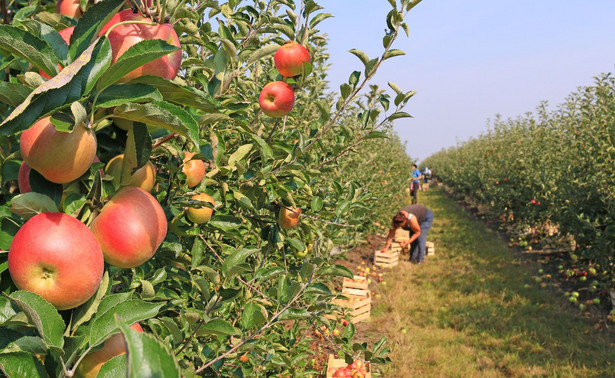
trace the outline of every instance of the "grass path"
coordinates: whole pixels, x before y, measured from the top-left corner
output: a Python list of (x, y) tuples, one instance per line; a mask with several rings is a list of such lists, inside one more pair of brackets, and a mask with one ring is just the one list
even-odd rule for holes
[(411, 265), (405, 260), (386, 275), (386, 285), (381, 286), (382, 297), (375, 305), (368, 332), (387, 336), (393, 362), (383, 369), (383, 377), (437, 376), (452, 377), (510, 377), (543, 376), (570, 377), (615, 377), (615, 345), (613, 339), (593, 329), (577, 310), (565, 302), (565, 298), (545, 289), (523, 287), (533, 280), (532, 275), (538, 267), (522, 263), (515, 258), (498, 235), (470, 216), (452, 200), (444, 197), (438, 190), (420, 194), (420, 200), (435, 212), (435, 220), (428, 239), (436, 244), (436, 256), (428, 258), (427, 263), (422, 265)]

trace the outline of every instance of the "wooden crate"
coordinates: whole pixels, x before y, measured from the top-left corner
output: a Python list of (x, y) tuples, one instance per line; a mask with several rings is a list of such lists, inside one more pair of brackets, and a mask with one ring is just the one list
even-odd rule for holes
[(353, 323), (357, 323), (361, 321), (366, 320), (370, 317), (371, 309), (371, 296), (368, 290), (366, 295), (359, 295), (343, 294), (348, 299), (333, 299), (332, 304), (344, 307), (350, 310), (349, 314)]
[(435, 246), (433, 242), (426, 242), (426, 253), (428, 256), (431, 255), (435, 255)]
[(429, 185), (428, 183), (425, 183), (421, 184), (421, 187), (422, 191), (428, 191), (429, 189)]
[(398, 243), (401, 241), (405, 241), (409, 239), (410, 237), (410, 231), (406, 230), (402, 229), (404, 228), (399, 228), (397, 229), (396, 229), (394, 238), (393, 240)]
[[(339, 359), (335, 358), (333, 354), (330, 354), (329, 357), (327, 367), (326, 378), (332, 378), (334, 373), (339, 368), (348, 366), (344, 359)], [(372, 376), (371, 371), (371, 367), (369, 363), (366, 363), (366, 371), (365, 378), (371, 378)]]
[(615, 290), (610, 290), (610, 297), (613, 309), (614, 307), (615, 309)]
[(381, 252), (377, 249), (374, 253), (374, 265), (379, 266), (385, 268), (391, 268), (398, 265), (399, 257), (399, 252)]
[(348, 278), (344, 278), (343, 283), (343, 288), (360, 289), (367, 290), (368, 286), (368, 282), (367, 277), (354, 275), (354, 280), (352, 280)]

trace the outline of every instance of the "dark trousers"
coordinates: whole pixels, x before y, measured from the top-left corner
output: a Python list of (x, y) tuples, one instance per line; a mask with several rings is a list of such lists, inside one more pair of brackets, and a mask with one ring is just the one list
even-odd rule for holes
[(419, 182), (411, 182), (410, 187), (410, 195), (412, 199), (412, 204), (416, 204), (418, 201), (417, 194), (418, 196), (419, 186)]
[(429, 209), (427, 214), (423, 220), (420, 224), (421, 229), (421, 233), (417, 239), (412, 243), (410, 250), (410, 261), (421, 262), (425, 261), (426, 251), (426, 247), (427, 235), (433, 223), (433, 213)]

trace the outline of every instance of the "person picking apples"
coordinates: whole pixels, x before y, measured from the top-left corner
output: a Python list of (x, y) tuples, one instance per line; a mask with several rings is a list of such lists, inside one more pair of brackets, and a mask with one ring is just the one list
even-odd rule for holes
[(390, 247), (395, 234), (396, 229), (401, 228), (410, 232), (410, 238), (406, 241), (399, 242), (401, 247), (405, 248), (409, 245), (411, 246), (410, 253), (410, 261), (420, 264), (424, 263), (426, 254), (426, 247), (427, 235), (433, 223), (433, 212), (425, 206), (418, 204), (413, 204), (405, 207), (398, 211), (392, 220), (392, 227), (389, 231), (385, 245), (381, 252), (386, 252)]

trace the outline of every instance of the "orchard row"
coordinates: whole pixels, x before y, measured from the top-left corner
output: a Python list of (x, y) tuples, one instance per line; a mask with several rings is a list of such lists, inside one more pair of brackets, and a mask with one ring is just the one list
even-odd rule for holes
[[(380, 56), (370, 59), (362, 50), (351, 50), (365, 69), (354, 71), (336, 96), (326, 92), (327, 41), (316, 26), (331, 16), (312, 0), (299, 7), (290, 1), (274, 0), (247, 5), (240, 2), (133, 2), (107, 1), (63, 1), (57, 4), (10, 3), (3, 17), (12, 24), (0, 26), (0, 91), (2, 184), (0, 222), (0, 266), (3, 314), (0, 325), (10, 331), (0, 353), (0, 368), (6, 376), (112, 375), (118, 371), (152, 371), (162, 376), (316, 374), (310, 363), (310, 329), (330, 323), (326, 315), (340, 309), (332, 305), (334, 280), (353, 275), (344, 267), (330, 264), (332, 247), (354, 243), (371, 223), (371, 215), (389, 212), (379, 201), (393, 195), (393, 188), (377, 185), (387, 176), (403, 174), (404, 168), (367, 169), (370, 162), (390, 160), (404, 148), (390, 129), (394, 119), (410, 116), (402, 110), (413, 94), (389, 83), (393, 96), (373, 85), (367, 93), (361, 92), (384, 61), (404, 53), (391, 47), (400, 33), (409, 31), (403, 17), (420, 1), (390, 2)], [(385, 349), (352, 342), (352, 329), (334, 347), (343, 354), (374, 363), (384, 362)], [(366, 170), (357, 175), (356, 166), (365, 166)]]

